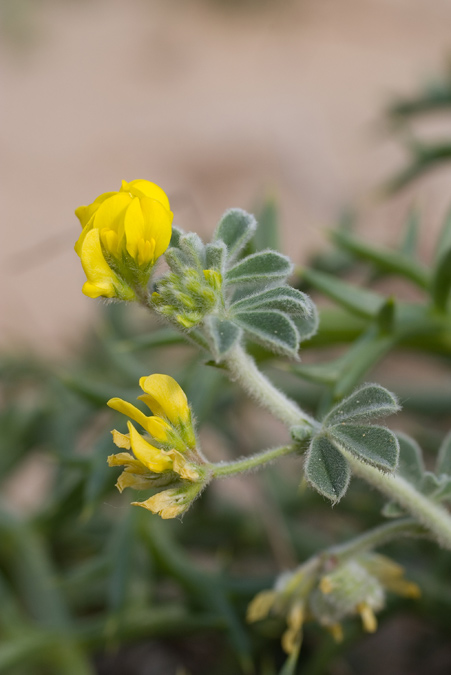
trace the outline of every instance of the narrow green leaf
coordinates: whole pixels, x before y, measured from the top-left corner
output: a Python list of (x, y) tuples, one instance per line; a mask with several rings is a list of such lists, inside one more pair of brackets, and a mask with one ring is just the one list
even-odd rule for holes
[(385, 427), (348, 424), (343, 423), (328, 429), (329, 438), (340, 447), (350, 452), (360, 459), (384, 471), (393, 471), (397, 466), (399, 454), (399, 444), (395, 434)]
[(401, 253), (412, 258), (416, 257), (418, 245), (418, 238), (420, 222), (420, 218), (418, 210), (416, 208), (412, 208), (408, 216), (405, 226), (404, 236), (400, 248)]
[(305, 476), (308, 482), (321, 494), (336, 503), (343, 497), (347, 490), (350, 481), (351, 473), (349, 466), (346, 460), (329, 439), (324, 436), (318, 436), (313, 439), (306, 457), (305, 466)]
[(342, 248), (352, 253), (359, 258), (373, 263), (379, 270), (401, 276), (408, 279), (423, 289), (428, 289), (430, 281), (429, 273), (426, 267), (410, 256), (405, 255), (401, 252), (374, 246), (349, 233), (342, 230), (332, 232), (333, 241)]
[(289, 259), (276, 251), (264, 251), (248, 256), (228, 270), (226, 274), (226, 280), (228, 284), (249, 283), (258, 283), (262, 281), (266, 281), (268, 286), (277, 282), (283, 282), (292, 271), (292, 265)]
[(237, 313), (234, 319), (246, 332), (250, 338), (262, 344), (269, 349), (278, 353), (285, 353), (292, 356), (296, 354), (299, 348), (299, 335), (293, 322), (288, 316), (281, 312), (276, 310), (260, 311), (250, 311), (243, 313)]
[(437, 461), (437, 469), (436, 471), (437, 475), (443, 474), (451, 476), (451, 431), (445, 438), (439, 450)]
[(400, 448), (399, 461), (397, 472), (409, 482), (420, 488), (423, 478), (424, 470), (424, 463), (421, 449), (417, 442), (402, 432), (396, 432)]
[(396, 305), (394, 297), (389, 297), (379, 311), (376, 320), (381, 333), (384, 335), (388, 335), (393, 333), (395, 325), (396, 311)]
[(344, 422), (349, 422), (361, 419), (377, 418), (393, 414), (399, 411), (400, 407), (395, 395), (390, 392), (378, 384), (365, 384), (333, 408), (324, 419), (323, 424), (327, 426), (333, 425)]
[(446, 251), (448, 251), (451, 247), (451, 208), (446, 215), (443, 224), (442, 228), (438, 237), (435, 254), (435, 260), (437, 264)]
[(278, 250), (280, 247), (278, 232), (278, 222), (277, 203), (275, 198), (269, 197), (265, 202), (257, 218), (258, 222), (258, 227), (253, 237), (252, 242), (256, 251), (270, 249)]
[(436, 265), (433, 278), (432, 287), (432, 294), (435, 306), (442, 311), (446, 311), (450, 294), (451, 286), (451, 247), (443, 253)]
[(231, 209), (225, 212), (217, 226), (213, 239), (214, 242), (222, 241), (226, 244), (228, 251), (228, 256), (230, 260), (234, 259), (252, 237), (257, 227), (257, 223), (253, 215), (241, 209)]
[(310, 269), (303, 268), (300, 272), (301, 278), (316, 289), (348, 310), (357, 315), (367, 318), (375, 318), (385, 302), (384, 297), (370, 290), (359, 288), (354, 285), (341, 280), (332, 275)]
[(205, 324), (211, 338), (213, 351), (216, 358), (222, 358), (237, 342), (240, 338), (242, 333), (241, 329), (231, 321), (227, 320), (222, 320), (215, 316), (209, 316)]

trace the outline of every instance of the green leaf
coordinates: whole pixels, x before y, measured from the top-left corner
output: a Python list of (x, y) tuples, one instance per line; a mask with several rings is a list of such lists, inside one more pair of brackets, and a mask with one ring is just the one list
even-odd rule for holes
[(305, 467), (305, 476), (308, 482), (322, 495), (330, 499), (333, 503), (337, 503), (346, 493), (351, 477), (351, 472), (347, 461), (326, 436), (316, 436), (312, 441), (306, 458)]
[(282, 283), (292, 271), (292, 265), (289, 259), (276, 251), (264, 251), (248, 256), (228, 270), (226, 274), (226, 281), (230, 284), (266, 282), (268, 286), (272, 285), (276, 282)]
[(312, 301), (307, 295), (289, 286), (279, 286), (274, 288), (242, 298), (231, 305), (232, 311), (237, 311), (257, 309), (263, 307), (266, 309), (276, 309), (294, 315), (312, 315), (314, 310)]
[(179, 248), (180, 244), (180, 239), (185, 233), (182, 229), (177, 227), (173, 225), (172, 228), (172, 233), (170, 242), (169, 247), (170, 248), (172, 247)]
[(234, 259), (252, 237), (257, 227), (257, 223), (254, 216), (241, 209), (231, 209), (225, 212), (217, 226), (216, 230), (213, 237), (214, 242), (222, 241), (227, 245), (229, 259)]
[(220, 241), (216, 243), (211, 243), (207, 244), (205, 249), (206, 253), (206, 269), (214, 269), (222, 273), (223, 273), (227, 252), (227, 248), (223, 242)]
[(260, 311), (249, 311), (245, 313), (237, 313), (233, 319), (248, 333), (251, 338), (273, 351), (280, 353), (285, 353), (292, 356), (296, 354), (299, 348), (299, 335), (293, 322), (288, 316), (281, 312), (276, 310)]
[(191, 266), (196, 267), (205, 268), (205, 247), (200, 237), (195, 233), (191, 232), (182, 236), (179, 242), (180, 247), (187, 258)]
[(374, 246), (349, 233), (342, 230), (337, 230), (332, 233), (332, 237), (335, 243), (342, 248), (352, 253), (359, 258), (371, 262), (380, 270), (401, 276), (408, 279), (416, 284), (423, 289), (429, 288), (429, 273), (426, 267), (409, 255), (405, 255), (401, 252)]
[(396, 432), (400, 448), (399, 461), (397, 472), (409, 482), (420, 488), (423, 478), (424, 470), (424, 465), (421, 448), (416, 441), (405, 434), (401, 432)]
[(323, 424), (327, 426), (333, 425), (344, 422), (349, 422), (361, 419), (377, 418), (393, 414), (399, 411), (400, 407), (394, 394), (378, 384), (365, 384), (354, 392), (347, 398), (333, 408), (324, 419)]
[(341, 447), (350, 452), (360, 459), (384, 471), (393, 471), (397, 466), (399, 454), (399, 444), (395, 435), (388, 428), (377, 426), (371, 426), (348, 424), (343, 424), (328, 428), (329, 438)]
[(437, 466), (436, 471), (437, 475), (443, 474), (451, 476), (451, 431), (445, 438), (439, 450), (437, 461)]
[(392, 334), (395, 326), (396, 310), (396, 305), (395, 298), (389, 297), (384, 304), (380, 309), (376, 318), (377, 323), (381, 333), (384, 335)]
[(440, 258), (434, 271), (432, 286), (432, 294), (435, 306), (442, 311), (446, 311), (448, 303), (451, 287), (451, 246)]
[(376, 318), (385, 301), (384, 297), (372, 291), (354, 286), (354, 285), (341, 280), (332, 275), (314, 270), (303, 268), (300, 273), (302, 279), (319, 291), (356, 315), (368, 318)]
[(405, 515), (405, 511), (395, 502), (389, 502), (384, 505), (382, 512), (382, 516), (389, 518), (397, 518)]
[(222, 320), (215, 316), (208, 316), (205, 324), (212, 341), (212, 346), (214, 355), (218, 359), (224, 356), (236, 343), (240, 339), (242, 332), (240, 328), (231, 321), (227, 320)]
[(280, 247), (278, 232), (278, 221), (277, 204), (275, 199), (271, 197), (266, 200), (257, 218), (258, 222), (258, 227), (255, 233), (252, 242), (256, 251), (260, 250), (271, 249), (278, 250)]
[(418, 246), (418, 239), (420, 220), (419, 214), (417, 208), (412, 208), (408, 216), (405, 226), (404, 236), (400, 248), (401, 253), (407, 256), (415, 258)]

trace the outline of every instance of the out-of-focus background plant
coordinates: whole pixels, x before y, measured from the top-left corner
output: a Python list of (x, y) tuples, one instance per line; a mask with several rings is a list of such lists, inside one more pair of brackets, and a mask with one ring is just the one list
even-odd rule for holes
[[(2, 286), (5, 292), (5, 346), (0, 360), (2, 412), (0, 417), (2, 501), (0, 517), (0, 671), (13, 675), (113, 673), (240, 673), (278, 673), (285, 659), (279, 641), (282, 625), (278, 619), (251, 627), (245, 624), (246, 607), (256, 593), (271, 586), (276, 575), (303, 562), (314, 553), (379, 523), (382, 500), (357, 480), (335, 511), (312, 490), (299, 486), (299, 467), (287, 460), (260, 473), (213, 484), (182, 521), (162, 522), (118, 496), (105, 458), (112, 452), (111, 413), (104, 404), (113, 396), (134, 400), (142, 373), (167, 372), (178, 379), (193, 406), (205, 451), (215, 461), (247, 455), (280, 439), (282, 431), (227, 381), (221, 369), (206, 365), (196, 350), (136, 308), (109, 304), (96, 319), (79, 291), (81, 275), (70, 245), (79, 232), (68, 216), (83, 194), (97, 194), (114, 179), (144, 176), (165, 185), (180, 226), (210, 231), (224, 208), (233, 205), (254, 208), (261, 224), (255, 249), (282, 243), (302, 269), (294, 280), (320, 303), (321, 319), (319, 334), (303, 345), (302, 364), (289, 366), (259, 350), (254, 353), (284, 390), (315, 414), (365, 380), (377, 380), (398, 394), (404, 409), (395, 424), (420, 441), (429, 468), (450, 425), (451, 389), (449, 384), (450, 330), (445, 320), (427, 322), (421, 314), (428, 272), (442, 262), (432, 253), (441, 227), (443, 251), (449, 241), (449, 226), (443, 225), (450, 194), (446, 192), (448, 78), (437, 70), (446, 42), (439, 28), (449, 11), (437, 2), (426, 12), (415, 3), (412, 20), (403, 6), (378, 12), (371, 1), (355, 13), (355, 3), (345, 2), (339, 10), (326, 2), (320, 11), (308, 3), (167, 3), (127, 4), (98, 2), (87, 8), (83, 3), (2, 3), (2, 67), (10, 93), (4, 144), (10, 169), (2, 182), (6, 194)], [(365, 637), (357, 620), (348, 624), (340, 644), (313, 625), (306, 628), (299, 667), (301, 673), (448, 673), (451, 667), (449, 640), (449, 555), (426, 541), (407, 540), (384, 548), (423, 590), (420, 600), (390, 598), (376, 634)], [(375, 16), (381, 32), (374, 44), (373, 70), (347, 70), (343, 59), (340, 80), (332, 67), (342, 51), (355, 56), (345, 37), (373, 27)], [(371, 136), (363, 149), (360, 138), (382, 119), (398, 133), (408, 152), (383, 148), (387, 155), (367, 169), (386, 141)], [(432, 43), (438, 60), (409, 74), (410, 91), (403, 80), (409, 55), (415, 50), (418, 65)], [(361, 193), (387, 186), (394, 195), (369, 207), (358, 204)], [(417, 26), (418, 38), (409, 52), (409, 32), (390, 34), (390, 20)], [(382, 35), (393, 50), (383, 56), (397, 77), (379, 80)], [(337, 227), (337, 213), (345, 202), (357, 203), (364, 216), (345, 213)], [(319, 246), (318, 221), (332, 228), (332, 244)], [(43, 349), (12, 349), (12, 338), (29, 347), (31, 333), (43, 342)], [(310, 45), (319, 34), (330, 50), (323, 61)], [(437, 66), (436, 85), (423, 89), (421, 84), (430, 66)], [(365, 105), (351, 90), (361, 81), (368, 88)], [(268, 182), (276, 189), (280, 206), (266, 197)], [(299, 65), (299, 55), (310, 55), (312, 69)], [(331, 126), (330, 102), (342, 124)], [(279, 62), (273, 62), (281, 40), (286, 44)], [(388, 101), (395, 100), (386, 117), (379, 112)], [(444, 120), (423, 121), (438, 110)], [(137, 44), (134, 30), (145, 11)], [(376, 221), (379, 232), (361, 236)], [(360, 126), (352, 130), (353, 109)], [(61, 163), (72, 158), (64, 176)], [(335, 85), (325, 96), (326, 81)], [(114, 38), (116, 49), (104, 51)]]

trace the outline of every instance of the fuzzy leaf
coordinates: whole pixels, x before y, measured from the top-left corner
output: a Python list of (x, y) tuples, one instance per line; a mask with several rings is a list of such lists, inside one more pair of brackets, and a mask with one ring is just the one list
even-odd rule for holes
[(224, 243), (220, 241), (216, 243), (211, 243), (207, 244), (205, 248), (206, 256), (206, 269), (214, 269), (222, 273), (223, 273), (227, 251), (226, 247)]
[(169, 245), (170, 249), (172, 247), (179, 248), (180, 244), (180, 239), (185, 233), (182, 229), (177, 227), (173, 225), (172, 228), (172, 233), (170, 243)]
[(365, 384), (333, 408), (324, 419), (323, 424), (328, 426), (344, 422), (348, 422), (362, 419), (377, 418), (393, 414), (399, 411), (400, 407), (394, 394), (381, 386), (376, 384)]
[(377, 426), (370, 426), (347, 424), (341, 424), (341, 425), (329, 428), (328, 431), (330, 439), (339, 446), (350, 452), (360, 459), (384, 471), (393, 471), (397, 466), (399, 454), (399, 444), (395, 435), (388, 428)]
[(239, 339), (242, 332), (240, 328), (232, 322), (227, 320), (222, 320), (215, 316), (209, 316), (206, 321), (206, 326), (212, 341), (213, 352), (216, 358), (220, 358), (226, 354), (229, 350)]
[(252, 237), (257, 228), (257, 223), (253, 215), (241, 209), (231, 209), (225, 212), (217, 226), (213, 239), (214, 242), (222, 241), (227, 245), (229, 259), (234, 259)]
[(205, 268), (205, 247), (199, 236), (195, 233), (189, 233), (180, 237), (179, 243), (180, 247), (188, 259), (191, 266), (196, 267)]
[(291, 315), (309, 315), (313, 314), (313, 304), (310, 298), (305, 294), (289, 286), (279, 286), (268, 290), (248, 296), (235, 302), (231, 307), (234, 311), (251, 310), (263, 307), (266, 309), (275, 309), (286, 312)]
[(306, 458), (305, 467), (305, 476), (308, 482), (321, 494), (329, 499), (334, 503), (338, 502), (346, 492), (350, 481), (351, 473), (349, 466), (346, 460), (342, 455), (325, 436), (317, 436), (312, 441)]
[(437, 475), (444, 474), (451, 476), (451, 431), (445, 438), (439, 450), (437, 462), (437, 469), (436, 471)]
[(292, 265), (289, 259), (276, 251), (264, 251), (248, 256), (228, 270), (226, 274), (226, 279), (229, 284), (248, 283), (257, 283), (264, 281), (269, 285), (277, 282), (282, 283), (292, 271)]
[(241, 326), (249, 335), (253, 339), (273, 351), (290, 355), (295, 355), (299, 348), (299, 335), (293, 322), (288, 316), (281, 312), (276, 310), (272, 310), (262, 311), (250, 311), (243, 313), (237, 313), (234, 318), (237, 324)]
[(277, 250), (281, 247), (279, 246), (278, 225), (278, 213), (276, 200), (270, 197), (266, 201), (257, 216), (258, 222), (258, 227), (254, 235), (252, 243), (255, 250), (273, 249)]
[(424, 470), (424, 466), (421, 448), (415, 440), (403, 433), (397, 432), (397, 436), (400, 448), (399, 461), (397, 472), (409, 482), (418, 487), (422, 484)]
[(318, 329), (319, 323), (319, 317), (318, 312), (316, 307), (312, 302), (312, 312), (303, 316), (293, 316), (292, 319), (298, 331), (300, 338), (301, 342), (310, 338), (315, 335)]

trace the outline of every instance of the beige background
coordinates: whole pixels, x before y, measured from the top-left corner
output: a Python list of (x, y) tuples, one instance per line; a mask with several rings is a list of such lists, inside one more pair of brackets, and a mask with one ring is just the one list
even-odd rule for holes
[[(297, 261), (322, 243), (322, 230), (331, 225), (345, 203), (359, 204), (363, 227), (374, 240), (393, 242), (413, 193), (408, 192), (386, 204), (373, 199), (375, 187), (402, 164), (402, 151), (383, 129), (381, 111), (395, 93), (408, 93), (442, 68), (451, 42), (451, 2), (444, 0), (279, 0), (227, 9), (211, 0), (70, 0), (29, 2), (3, 2), (4, 28), (0, 47), (1, 121), (0, 345), (32, 345), (53, 355), (63, 354), (77, 343), (85, 326), (94, 320), (97, 303), (81, 295), (83, 273), (72, 247), (80, 228), (72, 212), (77, 205), (90, 202), (101, 192), (118, 189), (121, 179), (147, 178), (160, 184), (170, 196), (177, 224), (207, 235), (224, 209), (235, 205), (251, 209), (269, 189), (280, 197), (285, 249)], [(451, 201), (450, 172), (445, 170), (424, 181), (414, 195), (424, 214), (423, 245), (427, 256), (441, 216)]]

